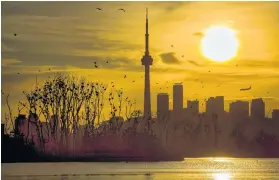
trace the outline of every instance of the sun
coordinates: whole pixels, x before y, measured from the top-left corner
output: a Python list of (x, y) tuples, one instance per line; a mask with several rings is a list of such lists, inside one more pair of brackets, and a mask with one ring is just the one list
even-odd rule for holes
[(213, 26), (205, 31), (204, 36), (201, 41), (201, 47), (202, 55), (211, 60), (218, 62), (224, 62), (236, 57), (238, 51), (239, 45), (238, 40), (236, 36), (236, 32), (232, 29), (228, 27), (224, 26)]

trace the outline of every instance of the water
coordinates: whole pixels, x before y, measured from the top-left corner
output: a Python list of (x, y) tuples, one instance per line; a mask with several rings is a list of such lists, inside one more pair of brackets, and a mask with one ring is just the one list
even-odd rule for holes
[(279, 159), (256, 159), (222, 158), (197, 158), (193, 159), (185, 159), (185, 161), (179, 162), (128, 162), (116, 162), (110, 163), (110, 162), (71, 163), (24, 163), (2, 164), (2, 179), (7, 180), (58, 180), (112, 180), (182, 180), (186, 179), (195, 180), (250, 180), (268, 180), (279, 179)]

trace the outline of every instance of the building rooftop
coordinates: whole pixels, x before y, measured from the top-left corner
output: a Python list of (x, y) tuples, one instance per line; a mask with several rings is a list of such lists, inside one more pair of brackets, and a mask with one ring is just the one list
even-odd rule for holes
[(178, 83), (174, 83), (174, 85), (182, 85), (184, 83), (182, 82)]
[(156, 95), (168, 95), (168, 93), (159, 93)]

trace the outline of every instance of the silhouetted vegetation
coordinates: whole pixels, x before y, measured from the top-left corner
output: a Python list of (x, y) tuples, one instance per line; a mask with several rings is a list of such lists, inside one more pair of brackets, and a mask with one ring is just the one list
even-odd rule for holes
[[(99, 82), (88, 82), (84, 79), (79, 79), (71, 75), (57, 74), (52, 78), (48, 78), (42, 86), (36, 85), (34, 89), (29, 92), (23, 92), (26, 98), (25, 102), (19, 102), (18, 115), (15, 121), (11, 120), (12, 124), (12, 133), (17, 137), (21, 137), (20, 142), (29, 146), (29, 142), (33, 142), (34, 146), (40, 155), (63, 157), (98, 156), (122, 156), (143, 158), (151, 155), (146, 155), (152, 151), (138, 148), (134, 148), (135, 144), (133, 145), (126, 142), (136, 142), (142, 145), (151, 141), (150, 148), (162, 152), (159, 142), (156, 146), (154, 142), (159, 140), (155, 136), (146, 132), (144, 128), (138, 132), (137, 130), (142, 112), (133, 108), (134, 102), (127, 97), (124, 97), (123, 89), (117, 90)], [(105, 121), (103, 118), (105, 108), (109, 110), (109, 120)], [(7, 119), (12, 117), (12, 112), (10, 107)], [(125, 130), (123, 124), (129, 125)], [(23, 112), (28, 115), (27, 117), (21, 113)], [(7, 105), (9, 106), (8, 101), (8, 94), (7, 97)], [(122, 116), (125, 116), (125, 123)], [(19, 140), (16, 137), (14, 141)]]
[[(146, 119), (140, 110), (135, 109), (135, 101), (124, 95), (123, 89), (116, 89), (100, 82), (89, 82), (70, 75), (57, 74), (52, 78), (47, 79), (42, 86), (37, 85), (29, 92), (23, 92), (27, 101), (19, 102), (17, 118), (13, 119), (12, 112), (8, 99), (9, 95), (4, 94), (9, 111), (6, 115), (6, 127), (10, 125), (11, 137), (5, 134), (2, 146), (2, 152), (3, 162), (28, 161), (100, 161), (107, 160), (111, 161), (128, 160), (140, 161), (159, 160), (180, 160), (184, 157), (219, 156), (254, 157), (279, 157), (279, 142), (274, 132), (270, 133), (263, 129), (247, 134), (248, 130), (257, 129), (260, 125), (250, 128), (248, 124), (259, 120), (249, 120), (241, 122), (229, 120), (216, 114), (209, 115), (204, 113), (187, 116), (176, 119), (171, 114), (158, 118)], [(109, 119), (105, 120), (105, 112)], [(260, 122), (266, 124), (272, 122)]]

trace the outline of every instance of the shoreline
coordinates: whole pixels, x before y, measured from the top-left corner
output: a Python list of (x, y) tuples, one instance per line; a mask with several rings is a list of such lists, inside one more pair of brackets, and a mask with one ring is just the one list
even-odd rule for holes
[(101, 162), (105, 163), (118, 162), (122, 162), (126, 163), (133, 162), (167, 162), (174, 161), (178, 162), (185, 161), (185, 159), (205, 159), (214, 158), (212, 159), (219, 158), (239, 159), (279, 159), (279, 157), (231, 157), (217, 156), (213, 157), (208, 156), (206, 157), (191, 157), (179, 158), (159, 159), (138, 158), (121, 158), (109, 157), (111, 158), (105, 157), (97, 157), (91, 158), (93, 157), (75, 158), (62, 158), (46, 159), (28, 160), (29, 161), (23, 160), (12, 160), (3, 162), (2, 160), (1, 164), (4, 163), (8, 164), (13, 163), (64, 163), (62, 162), (74, 163), (85, 162), (83, 163), (94, 162)]

